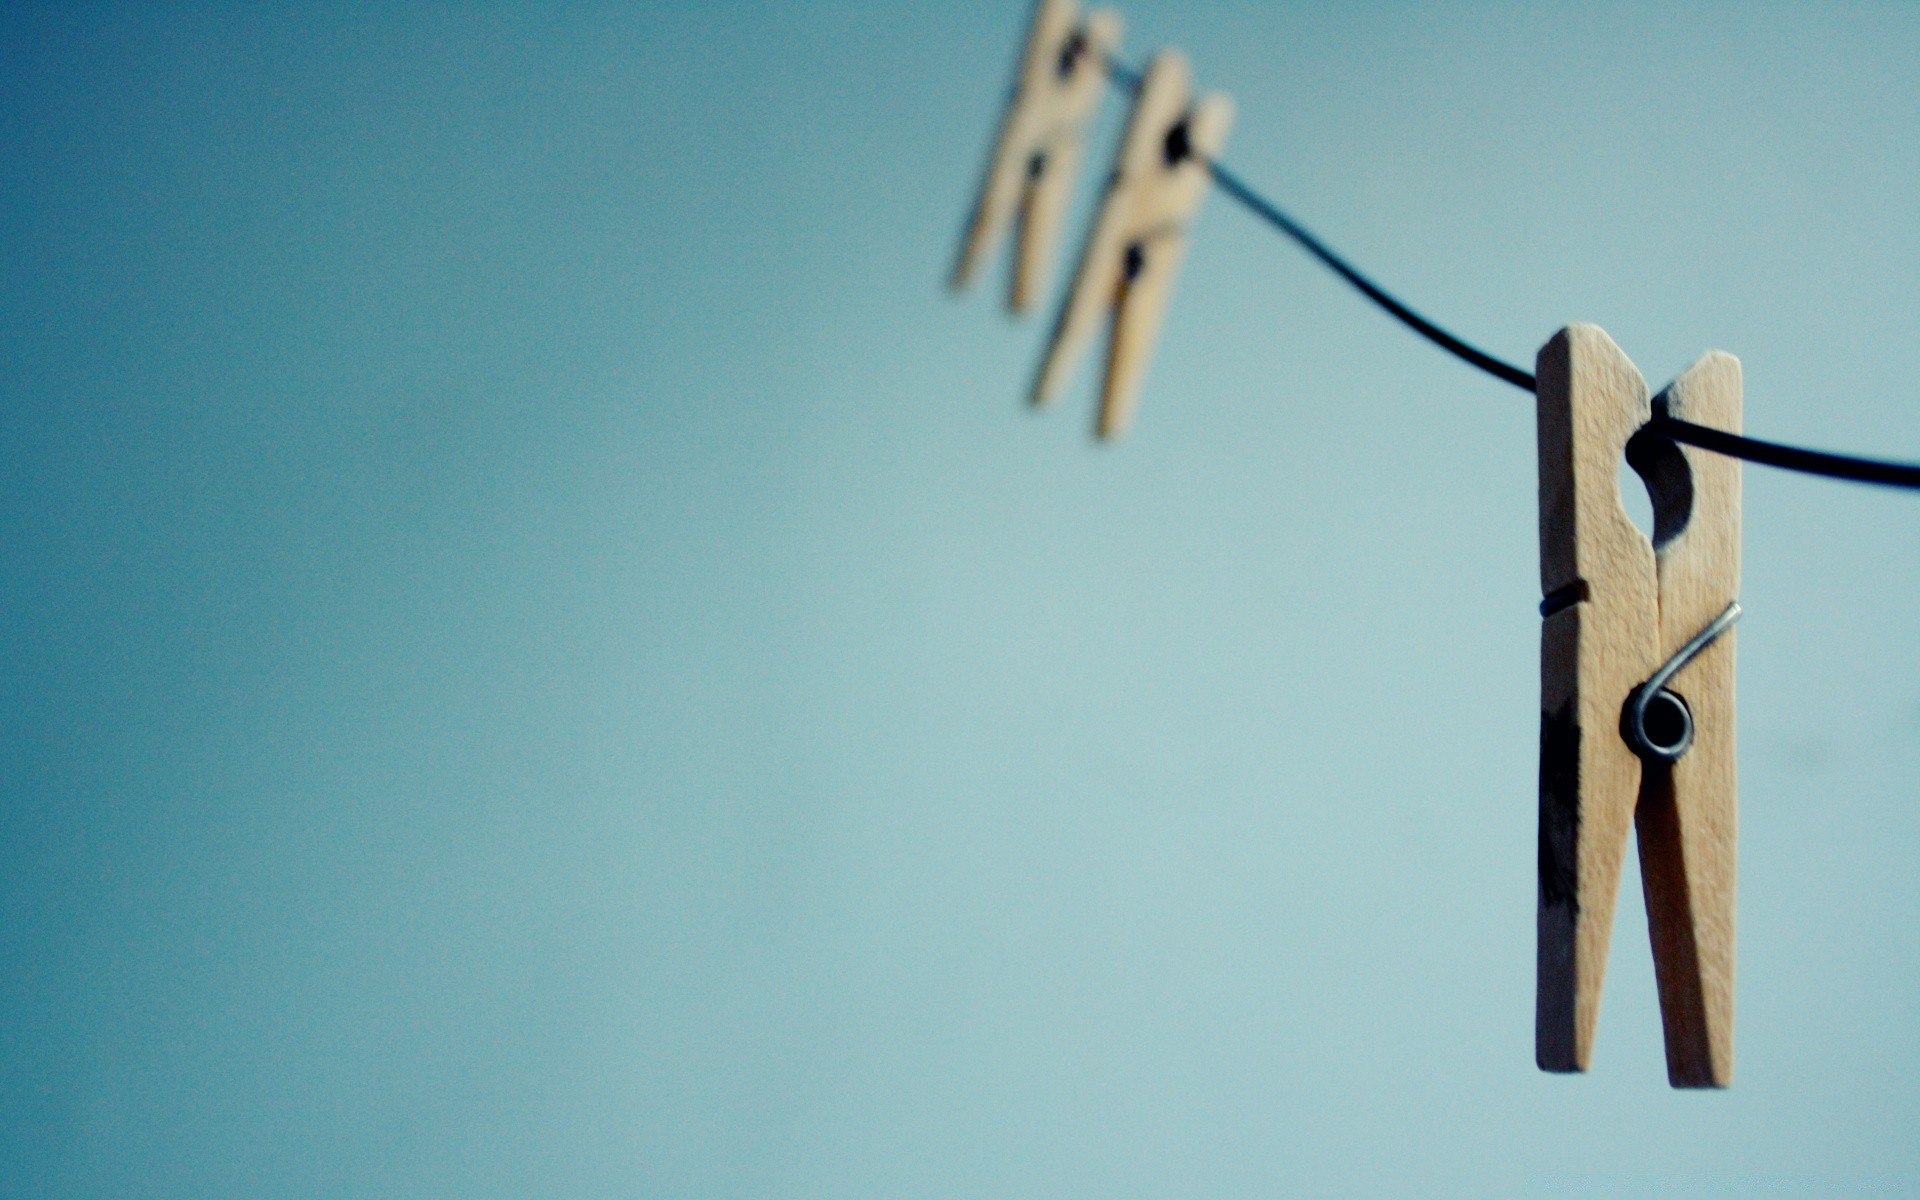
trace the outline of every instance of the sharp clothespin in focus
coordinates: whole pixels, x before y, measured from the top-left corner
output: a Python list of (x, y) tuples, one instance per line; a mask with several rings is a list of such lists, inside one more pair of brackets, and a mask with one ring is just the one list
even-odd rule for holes
[(1186, 227), (1199, 207), (1209, 181), (1208, 162), (1220, 152), (1233, 118), (1233, 102), (1219, 93), (1192, 101), (1189, 64), (1178, 52), (1166, 51), (1156, 56), (1142, 77), (1114, 169), (1068, 296), (1064, 301), (1030, 399), (1037, 406), (1048, 402), (1079, 358), (1101, 317), (1112, 310), (1112, 325), (1097, 431), (1103, 439), (1118, 436), (1128, 426), (1140, 383), (1185, 246)]
[[(1738, 360), (1717, 351), (1700, 358), (1650, 403), (1643, 377), (1610, 338), (1594, 325), (1574, 325), (1555, 335), (1537, 359), (1540, 529), (1543, 595), (1536, 1058), (1544, 1071), (1584, 1071), (1589, 1064), (1629, 824), (1637, 833), (1671, 1085), (1678, 1087), (1727, 1087), (1732, 1074), (1736, 837), (1734, 663), (1740, 545), (1740, 465), (1738, 459), (1685, 448), (1645, 427), (1655, 413), (1738, 433), (1743, 389)], [(1619, 493), (1622, 454), (1647, 483), (1655, 513), (1651, 540), (1629, 519)]]
[(1106, 77), (1108, 59), (1118, 48), (1122, 22), (1114, 11), (1100, 10), (1079, 18), (1073, 0), (1038, 0), (1013, 88), (950, 282), (954, 290), (962, 290), (1017, 217), (1019, 225), (1008, 302), (1011, 311), (1024, 311), (1041, 289), (1070, 194), (1086, 128), (1096, 108)]

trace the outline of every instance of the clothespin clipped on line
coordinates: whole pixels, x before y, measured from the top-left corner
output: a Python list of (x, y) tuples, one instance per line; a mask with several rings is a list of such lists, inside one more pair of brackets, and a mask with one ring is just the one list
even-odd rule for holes
[[(1645, 429), (1654, 413), (1736, 433), (1741, 427), (1742, 387), (1739, 360), (1717, 351), (1700, 358), (1650, 403), (1644, 378), (1612, 340), (1595, 325), (1573, 325), (1556, 334), (1537, 356), (1540, 532), (1543, 594), (1536, 1059), (1543, 1071), (1585, 1071), (1589, 1064), (1629, 824), (1636, 826), (1670, 1080), (1673, 1087), (1726, 1087), (1732, 1074), (1737, 796), (1736, 791), (1733, 621), (1739, 615), (1740, 460), (1687, 448)], [(1630, 521), (1620, 499), (1618, 466), (1623, 456), (1647, 482), (1655, 512), (1651, 539)]]
[(950, 281), (953, 291), (962, 290), (1017, 218), (1018, 228), (1008, 301), (1010, 311), (1025, 312), (1043, 286), (1082, 151), (1085, 130), (1102, 95), (1108, 59), (1118, 49), (1122, 25), (1117, 13), (1103, 9), (1079, 17), (1073, 0), (1039, 0), (1033, 13), (1015, 81)]
[(1141, 77), (1116, 163), (1069, 292), (1062, 305), (1030, 397), (1035, 406), (1048, 403), (1077, 362), (1102, 315), (1112, 311), (1111, 331), (1097, 427), (1100, 438), (1117, 438), (1129, 425), (1139, 387), (1185, 247), (1187, 227), (1204, 197), (1209, 180), (1208, 165), (1224, 144), (1234, 113), (1232, 101), (1220, 93), (1193, 100), (1188, 62), (1175, 50), (1157, 54)]

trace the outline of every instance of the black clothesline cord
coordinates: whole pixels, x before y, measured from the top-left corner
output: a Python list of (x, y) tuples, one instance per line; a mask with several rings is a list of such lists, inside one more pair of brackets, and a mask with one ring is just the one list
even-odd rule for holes
[(1784, 469), (1845, 480), (1920, 490), (1920, 466), (1823, 452), (1759, 440), (1670, 417), (1656, 416), (1648, 425), (1655, 433), (1705, 450)]
[[(1536, 376), (1474, 347), (1431, 322), (1377, 285), (1274, 205), (1217, 162), (1207, 162), (1210, 175), (1223, 192), (1297, 242), (1304, 249), (1413, 331), (1464, 361), (1501, 380), (1530, 393), (1537, 391)], [(1788, 470), (1886, 486), (1920, 489), (1920, 466), (1828, 453), (1763, 441), (1670, 417), (1656, 417), (1649, 425), (1656, 433), (1698, 448)]]
[(1300, 246), (1413, 331), (1457, 357), (1499, 379), (1527, 391), (1534, 392), (1537, 382), (1532, 374), (1481, 351), (1429, 321), (1385, 291), (1286, 214), (1282, 209), (1257, 193), (1215, 160), (1205, 163), (1213, 180), (1226, 194), (1297, 242)]
[[(1292, 218), (1217, 161), (1205, 161), (1212, 182), (1251, 213), (1269, 223), (1407, 327), (1449, 353), (1496, 378), (1530, 393), (1537, 391), (1536, 376), (1475, 347), (1438, 326), (1384, 290)], [(1845, 480), (1920, 490), (1920, 466), (1828, 453), (1763, 441), (1670, 417), (1655, 417), (1648, 427), (1662, 436), (1708, 451), (1789, 470)], [(1113, 82), (1130, 91), (1138, 88), (1142, 75), (1117, 59), (1108, 58), (1107, 71)]]

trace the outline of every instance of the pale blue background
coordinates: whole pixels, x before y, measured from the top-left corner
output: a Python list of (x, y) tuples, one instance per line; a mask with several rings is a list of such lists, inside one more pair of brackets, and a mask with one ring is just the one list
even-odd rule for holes
[[(1920, 1195), (1920, 498), (1748, 469), (1741, 667), (1740, 1075), (1725, 1095), (1667, 1090), (1637, 877), (1626, 882), (1594, 1073), (1545, 1077), (1531, 1065), (1537, 597), (1530, 402), (1407, 336), (1220, 196), (1204, 210), (1131, 441), (1091, 448), (1085, 387), (1043, 418), (1017, 408), (1043, 323), (1006, 323), (989, 288), (957, 304), (938, 291), (1025, 15), (1022, 2), (995, 4), (91, 9), (6, 6), (0, 29), (0, 1195), (10, 1197), (824, 1197)], [(1241, 108), (1227, 160), (1430, 313), (1521, 362), (1562, 322), (1599, 321), (1658, 383), (1713, 346), (1746, 363), (1748, 429), (1761, 436), (1920, 459), (1920, 7), (1182, 5), (1133, 0), (1129, 53), (1176, 41)]]

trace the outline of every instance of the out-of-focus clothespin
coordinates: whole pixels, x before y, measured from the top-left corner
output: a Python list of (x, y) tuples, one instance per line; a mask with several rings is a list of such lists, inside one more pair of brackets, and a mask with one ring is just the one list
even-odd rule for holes
[(1043, 286), (1083, 148), (1085, 129), (1098, 105), (1110, 56), (1118, 50), (1122, 22), (1116, 13), (1104, 9), (1079, 16), (1073, 0), (1040, 0), (1034, 10), (1014, 83), (950, 281), (953, 290), (962, 290), (1017, 218), (1019, 226), (1007, 305), (1015, 312), (1026, 310)]
[[(1736, 847), (1734, 639), (1740, 560), (1740, 465), (1737, 459), (1684, 447), (1645, 427), (1655, 413), (1737, 433), (1741, 424), (1742, 386), (1738, 359), (1716, 351), (1699, 359), (1652, 401), (1640, 372), (1600, 328), (1578, 324), (1562, 330), (1540, 351), (1537, 362), (1540, 527), (1543, 599), (1536, 1057), (1544, 1071), (1585, 1071), (1589, 1063), (1629, 826), (1636, 828), (1671, 1082), (1674, 1087), (1725, 1087), (1732, 1076)], [(1647, 482), (1655, 513), (1651, 539), (1633, 524), (1622, 504), (1618, 474), (1622, 456)]]
[(1081, 355), (1104, 314), (1113, 314), (1097, 427), (1099, 437), (1114, 438), (1126, 430), (1185, 247), (1187, 226), (1199, 207), (1209, 181), (1208, 162), (1220, 152), (1233, 118), (1233, 102), (1219, 93), (1192, 100), (1189, 64), (1177, 51), (1162, 51), (1142, 75), (1116, 164), (1030, 396), (1035, 405), (1047, 404)]

